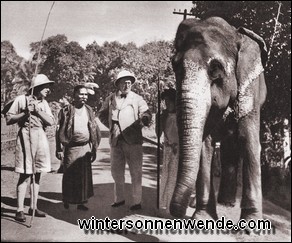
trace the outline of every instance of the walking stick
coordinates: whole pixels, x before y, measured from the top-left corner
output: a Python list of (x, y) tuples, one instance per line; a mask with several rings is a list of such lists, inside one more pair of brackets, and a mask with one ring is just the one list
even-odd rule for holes
[[(32, 199), (30, 200), (33, 200), (33, 210), (31, 219), (30, 224), (28, 227), (31, 228), (35, 215), (35, 210), (36, 210), (35, 206), (36, 202), (35, 189), (35, 157), (33, 153), (32, 147), (31, 128), (31, 113), (29, 113), (29, 132), (30, 148), (32, 163), (32, 176), (33, 186)], [(38, 71), (38, 67), (40, 56), (41, 49), (42, 47), (42, 43), (44, 35), (47, 25), (51, 11), (54, 5), (55, 1), (54, 1), (51, 7), (47, 17), (44, 29), (42, 35), (38, 52), (37, 61), (34, 75), (34, 79), (36, 76)], [(32, 85), (31, 91), (31, 95), (33, 98), (34, 85)]]
[(160, 78), (158, 73), (158, 98), (157, 96), (158, 102), (158, 107), (157, 111), (158, 115), (157, 117), (157, 121), (155, 122), (159, 123), (155, 125), (157, 125), (158, 134), (157, 139), (157, 209), (159, 209), (160, 205), (159, 206), (160, 196), (160, 104), (161, 100), (160, 95)]

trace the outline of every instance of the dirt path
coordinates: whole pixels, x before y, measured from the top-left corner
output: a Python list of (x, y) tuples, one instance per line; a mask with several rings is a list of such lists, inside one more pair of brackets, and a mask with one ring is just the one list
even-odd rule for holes
[[(77, 219), (88, 219), (92, 218), (99, 219), (103, 219), (108, 216), (111, 219), (130, 219), (135, 220), (156, 219), (167, 220), (157, 217), (156, 202), (156, 148), (152, 145), (148, 143), (144, 143), (143, 147), (144, 153), (143, 176), (143, 209), (137, 214), (132, 214), (128, 209), (130, 202), (129, 196), (130, 184), (129, 170), (126, 171), (126, 176), (128, 199), (126, 205), (118, 209), (114, 209), (109, 206), (113, 200), (113, 182), (110, 171), (109, 154), (108, 133), (104, 127), (102, 127), (102, 133), (103, 137), (100, 145), (97, 159), (92, 165), (93, 171), (94, 197), (90, 199), (88, 205), (90, 209), (87, 213), (78, 211), (72, 205), (68, 211), (63, 208), (61, 193), (61, 188), (62, 174), (50, 173), (43, 175), (41, 182), (40, 195), (38, 203), (38, 207), (48, 214), (46, 218), (35, 218), (31, 228), (26, 227), (30, 222), (31, 217), (27, 215), (27, 220), (26, 224), (19, 223), (14, 220), (16, 205), (16, 194), (15, 189), (18, 178), (17, 174), (13, 172), (14, 158), (14, 151), (12, 150), (1, 154), (1, 241), (72, 241), (76, 242), (81, 241), (95, 242), (122, 241), (139, 241), (143, 242), (162, 241), (207, 241), (211, 242), (270, 241), (274, 242), (291, 241), (291, 213), (265, 200), (263, 204), (265, 218), (270, 219), (274, 227), (274, 231), (258, 234), (255, 231), (250, 234), (242, 233), (210, 232), (190, 233), (173, 231), (151, 232), (145, 230), (141, 232), (131, 232), (127, 231), (119, 232), (102, 232), (86, 233), (77, 226)], [(239, 218), (240, 211), (239, 200), (234, 208), (227, 208), (222, 206), (218, 206), (218, 217), (224, 216), (235, 221)], [(54, 139), (50, 138), (53, 170), (57, 170), (59, 166), (59, 162), (54, 156)], [(29, 205), (29, 193), (27, 192), (25, 203), (25, 212), (27, 212)], [(187, 212), (186, 218), (190, 217), (195, 209), (189, 208)]]

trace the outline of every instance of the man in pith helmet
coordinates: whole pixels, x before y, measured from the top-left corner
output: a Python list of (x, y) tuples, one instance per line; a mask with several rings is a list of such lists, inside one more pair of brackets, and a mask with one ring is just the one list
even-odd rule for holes
[[(45, 128), (54, 124), (54, 118), (46, 98), (50, 93), (50, 85), (54, 83), (54, 81), (49, 80), (47, 76), (43, 74), (38, 74), (32, 81), (28, 94), (16, 97), (7, 113), (6, 118), (7, 126), (18, 122), (19, 130), (16, 143), (15, 172), (19, 174), (19, 179), (17, 185), (17, 208), (15, 220), (22, 222), (27, 221), (24, 212), (24, 201), (27, 187), (30, 179), (31, 193), (31, 198), (30, 207), (28, 211), (29, 216), (33, 214), (33, 208), (35, 208), (35, 217), (46, 217), (46, 214), (37, 208), (37, 201), (39, 191), (41, 172), (51, 172), (51, 163), (49, 143), (45, 132)], [(35, 186), (33, 186), (33, 174), (35, 174)]]
[(114, 81), (114, 85), (117, 91), (106, 98), (99, 112), (99, 117), (102, 123), (109, 128), (110, 132), (111, 160), (111, 172), (115, 182), (114, 191), (114, 201), (111, 206), (115, 208), (119, 207), (125, 204), (125, 195), (124, 191), (125, 177), (125, 164), (128, 163), (131, 176), (132, 186), (132, 200), (130, 210), (138, 210), (142, 208), (141, 204), (142, 198), (142, 164), (143, 156), (142, 145), (143, 141), (142, 132), (142, 126), (149, 126), (152, 116), (146, 102), (141, 96), (131, 91), (132, 86), (136, 80), (135, 75), (127, 70), (124, 70), (119, 73)]

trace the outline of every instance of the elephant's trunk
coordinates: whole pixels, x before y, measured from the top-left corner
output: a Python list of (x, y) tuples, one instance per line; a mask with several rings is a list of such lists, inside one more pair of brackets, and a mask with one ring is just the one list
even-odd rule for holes
[(184, 61), (185, 72), (185, 76), (182, 82), (177, 82), (177, 117), (179, 137), (179, 167), (176, 187), (172, 199), (170, 207), (170, 211), (173, 216), (179, 217), (183, 217), (189, 204), (190, 196), (194, 191), (200, 163), (200, 158), (201, 154), (203, 133), (206, 119), (210, 108), (211, 98), (210, 89), (210, 85), (208, 81), (207, 74), (205, 70), (197, 67), (197, 65), (191, 61)]

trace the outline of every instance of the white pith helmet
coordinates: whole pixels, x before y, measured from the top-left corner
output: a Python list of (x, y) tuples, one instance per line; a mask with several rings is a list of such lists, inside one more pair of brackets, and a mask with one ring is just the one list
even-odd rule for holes
[(126, 70), (122, 70), (124, 71), (119, 72), (115, 81), (114, 80), (114, 84), (117, 88), (117, 83), (120, 79), (125, 77), (129, 77), (133, 85), (135, 83), (136, 79), (134, 74)]
[(31, 89), (41, 85), (47, 84), (54, 83), (54, 81), (49, 80), (47, 76), (43, 74), (39, 74), (32, 80), (31, 85), (29, 89)]

